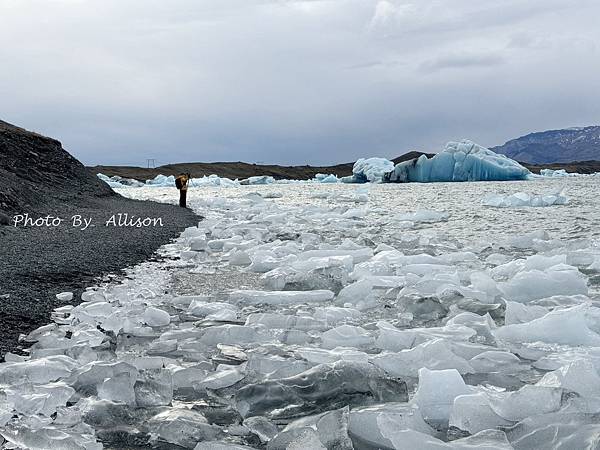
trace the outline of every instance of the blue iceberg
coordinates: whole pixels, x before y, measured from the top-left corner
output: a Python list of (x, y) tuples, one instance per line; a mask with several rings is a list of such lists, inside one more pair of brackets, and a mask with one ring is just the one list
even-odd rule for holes
[(498, 154), (469, 140), (463, 140), (459, 142), (451, 142), (447, 144), (444, 150), (430, 159), (423, 155), (415, 159), (397, 164), (393, 170), (385, 175), (384, 181), (391, 182), (441, 182), (464, 181), (493, 181), (526, 180), (530, 174), (529, 170), (518, 163), (504, 155)]
[(353, 167), (353, 176), (341, 177), (341, 181), (347, 183), (363, 183), (372, 182), (377, 183), (382, 181), (386, 173), (388, 173), (394, 170), (394, 163), (384, 158), (373, 157), (371, 158), (361, 158), (356, 161)]

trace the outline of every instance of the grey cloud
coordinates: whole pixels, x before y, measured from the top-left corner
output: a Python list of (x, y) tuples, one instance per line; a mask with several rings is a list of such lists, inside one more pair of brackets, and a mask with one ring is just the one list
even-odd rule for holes
[(489, 53), (491, 54), (477, 54), (447, 55), (443, 56), (423, 62), (420, 67), (421, 71), (426, 72), (432, 72), (447, 69), (455, 69), (479, 67), (487, 67), (496, 66), (504, 63), (505, 61), (504, 57), (498, 54)]
[(0, 41), (11, 44), (0, 46), (2, 118), (60, 139), (72, 153), (86, 163), (142, 164), (152, 156), (161, 162), (237, 160), (319, 164), (349, 161), (362, 156), (395, 156), (410, 149), (439, 150), (447, 141), (467, 137), (486, 145), (495, 145), (531, 130), (594, 123), (600, 115), (599, 48), (600, 32), (596, 24), (600, 5), (591, 1), (450, 0), (388, 1), (380, 19), (374, 20), (381, 0), (172, 0), (91, 1), (85, 0), (0, 0)]

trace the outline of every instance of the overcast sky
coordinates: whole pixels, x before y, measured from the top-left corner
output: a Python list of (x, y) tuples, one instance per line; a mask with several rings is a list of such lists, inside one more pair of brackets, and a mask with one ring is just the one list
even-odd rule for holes
[(145, 164), (146, 158), (156, 158), (158, 163), (231, 160), (299, 164), (320, 164), (352, 161), (358, 157), (379, 156), (391, 158), (410, 150), (440, 151), (447, 141), (468, 138), (490, 147), (532, 131), (600, 123), (600, 1), (594, 0), (265, 0), (0, 0), (0, 119), (59, 139), (67, 149), (86, 164)]

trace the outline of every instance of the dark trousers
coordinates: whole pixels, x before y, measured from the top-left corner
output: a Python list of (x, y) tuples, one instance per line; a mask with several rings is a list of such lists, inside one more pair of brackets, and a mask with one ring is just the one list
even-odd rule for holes
[(179, 206), (184, 208), (188, 207), (186, 206), (187, 190), (180, 189), (180, 191), (180, 195)]

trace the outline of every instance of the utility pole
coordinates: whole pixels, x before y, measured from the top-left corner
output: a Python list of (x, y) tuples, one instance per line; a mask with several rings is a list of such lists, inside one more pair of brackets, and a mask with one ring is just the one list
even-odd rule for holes
[(152, 158), (147, 158), (147, 168), (155, 168), (156, 166), (156, 159)]

